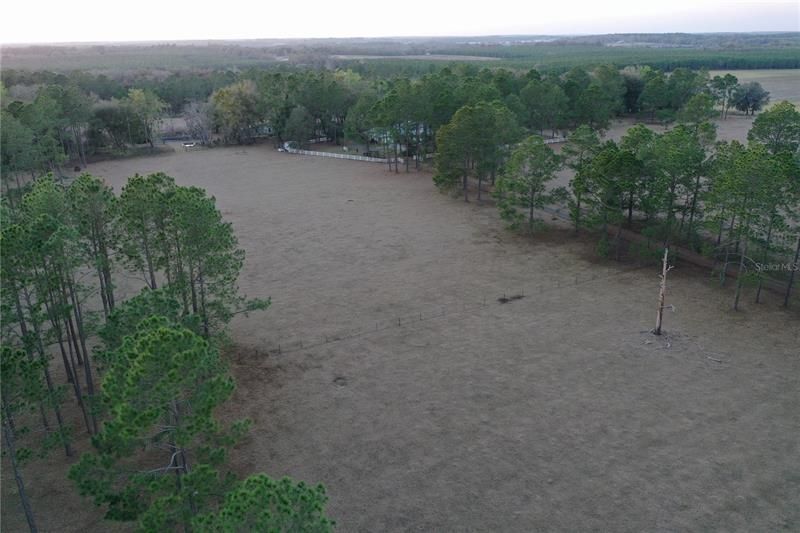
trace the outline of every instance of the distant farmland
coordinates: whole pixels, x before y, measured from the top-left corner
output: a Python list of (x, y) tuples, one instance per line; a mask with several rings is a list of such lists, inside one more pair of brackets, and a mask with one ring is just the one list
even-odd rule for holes
[(740, 82), (748, 82), (755, 81), (760, 83), (764, 88), (770, 92), (771, 103), (775, 103), (786, 100), (800, 107), (800, 69), (770, 70), (759, 69), (757, 70), (727, 70), (711, 71), (710, 76), (723, 75), (726, 73), (730, 73), (737, 77)]
[(402, 56), (390, 55), (337, 55), (331, 56), (335, 59), (344, 60), (365, 60), (388, 59), (414, 60), (447, 61), (498, 61), (502, 58), (496, 57), (458, 55), (436, 54), (426, 54), (424, 55), (406, 55)]
[(742, 40), (731, 43), (708, 41), (711, 37), (696, 36), (699, 41), (688, 44), (673, 45), (633, 42), (622, 45), (599, 41), (589, 42), (575, 38), (562, 38), (549, 42), (534, 42), (522, 39), (479, 38), (469, 42), (448, 38), (366, 39), (272, 41), (226, 41), (155, 43), (12, 46), (2, 47), (3, 69), (44, 70), (63, 72), (74, 70), (121, 71), (132, 69), (227, 69), (289, 65), (343, 68), (359, 66), (364, 70), (418, 72), (438, 69), (449, 62), (470, 62), (479, 66), (551, 70), (564, 70), (577, 66), (584, 67), (611, 64), (621, 67), (632, 65), (648, 65), (665, 70), (681, 67), (719, 69), (800, 69), (800, 39), (793, 33), (780, 39), (765, 37), (762, 42), (750, 42), (743, 33)]

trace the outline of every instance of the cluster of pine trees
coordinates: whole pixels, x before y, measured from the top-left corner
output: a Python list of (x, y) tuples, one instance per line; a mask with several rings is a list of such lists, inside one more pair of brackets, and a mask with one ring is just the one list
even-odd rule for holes
[[(452, 167), (462, 176), (466, 195), (466, 176), (488, 166), (500, 173), (493, 192), (501, 215), (513, 227), (525, 226), (532, 233), (536, 224), (535, 210), (567, 201), (576, 232), (582, 229), (596, 230), (600, 236), (598, 252), (620, 258), (624, 243), (623, 228), (645, 235), (648, 245), (637, 252), (649, 254), (651, 242), (657, 250), (676, 244), (714, 258), (714, 270), (724, 286), (729, 271), (735, 264), (737, 279), (733, 307), (737, 310), (744, 285), (755, 286), (755, 301), (760, 303), (764, 286), (770, 278), (784, 282), (783, 306), (788, 306), (800, 260), (800, 114), (790, 102), (782, 102), (757, 116), (748, 135), (748, 146), (736, 141), (715, 142), (715, 127), (707, 121), (683, 122), (661, 134), (641, 125), (633, 126), (619, 142), (603, 141), (597, 131), (585, 125), (574, 130), (561, 154), (557, 154), (538, 136), (529, 137), (513, 147), (507, 145), (505, 158), (482, 151), (462, 151), (454, 154), (460, 165)], [(565, 165), (575, 173), (567, 189), (547, 187)], [(441, 153), (438, 164), (445, 165), (451, 154)], [(439, 174), (440, 185), (449, 183)]]
[[(245, 258), (230, 224), (224, 221), (214, 199), (202, 189), (177, 185), (170, 176), (158, 174), (131, 177), (118, 195), (101, 179), (85, 173), (66, 186), (49, 176), (40, 177), (3, 196), (0, 248), (2, 256), (1, 330), (2, 336), (2, 427), (4, 443), (30, 530), (36, 531), (36, 510), (25, 492), (25, 465), (48, 453), (62, 453), (72, 465), (68, 474), (78, 491), (105, 509), (107, 519), (136, 522), (139, 530), (157, 532), (175, 530), (214, 531), (270, 530), (329, 531), (333, 523), (324, 515), (325, 488), (259, 474), (238, 480), (226, 462), (228, 453), (247, 431), (248, 421), (221, 422), (214, 412), (231, 397), (235, 384), (219, 351), (225, 344), (225, 327), (234, 315), (268, 308), (269, 300), (247, 300), (238, 293), (237, 280)], [(119, 296), (131, 278), (140, 279), (145, 289), (125, 301)]]
[(85, 168), (88, 157), (103, 149), (121, 155), (130, 147), (140, 144), (148, 144), (152, 149), (159, 136), (157, 125), (167, 106), (151, 92), (140, 89), (131, 89), (124, 98), (101, 102), (74, 85), (54, 85), (43, 86), (30, 102), (10, 101), (4, 88), (2, 98), (2, 172), (6, 181), (19, 178), (22, 173), (34, 177), (50, 171), (59, 177), (66, 162), (73, 162)]

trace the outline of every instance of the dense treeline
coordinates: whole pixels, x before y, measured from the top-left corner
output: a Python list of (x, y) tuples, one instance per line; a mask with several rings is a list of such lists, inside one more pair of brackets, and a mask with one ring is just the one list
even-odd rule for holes
[(10, 90), (9, 97), (33, 98), (38, 88), (48, 85), (57, 85), (63, 87), (75, 87), (101, 101), (106, 101), (125, 98), (130, 89), (140, 89), (152, 92), (168, 105), (171, 115), (179, 114), (187, 103), (206, 100), (214, 90), (232, 83), (237, 80), (237, 74), (230, 70), (205, 70), (182, 72), (158, 72), (128, 73), (118, 76), (109, 76), (105, 74), (92, 74), (82, 71), (74, 71), (68, 74), (63, 74), (46, 71), (28, 71), (8, 69), (3, 71), (2, 79), (4, 86)]
[[(79, 492), (104, 509), (106, 519), (135, 522), (139, 531), (297, 530), (302, 531), (329, 531), (333, 524), (324, 516), (325, 488), (312, 487), (286, 479), (277, 482), (260, 473), (241, 480), (229, 471), (227, 456), (249, 428), (246, 420), (222, 422), (214, 411), (230, 397), (235, 385), (220, 354), (227, 324), (235, 314), (266, 309), (269, 300), (247, 300), (238, 294), (237, 280), (244, 258), (230, 224), (224, 221), (214, 199), (200, 188), (179, 186), (167, 175), (132, 176), (118, 195), (98, 177), (83, 174), (66, 187), (49, 175), (26, 181), (16, 193), (4, 195), (2, 207), (2, 282), (0, 328), (2, 335), (2, 418), (4, 442), (30, 531), (37, 531), (35, 507), (25, 492), (25, 464), (57, 448), (67, 457), (84, 452), (68, 471)], [(122, 280), (140, 279), (144, 289), (125, 302), (118, 297)], [(86, 445), (80, 434), (92, 436), (90, 450)]]
[[(612, 118), (629, 113), (661, 125), (676, 121), (692, 125), (699, 132), (705, 131), (707, 121), (717, 115), (724, 119), (733, 109), (752, 115), (768, 104), (769, 94), (757, 83), (740, 84), (732, 74), (710, 78), (706, 72), (680, 69), (667, 73), (651, 67), (621, 70), (605, 64), (590, 71), (576, 67), (562, 74), (479, 68), (468, 63), (415, 78), (369, 79), (351, 71), (250, 71), (236, 75), (233, 82), (216, 89), (205, 99), (190, 101), (182, 107), (188, 134), (204, 142), (251, 143), (258, 137), (273, 136), (279, 141), (293, 141), (302, 145), (319, 138), (348, 143), (357, 150), (385, 157), (398, 172), (402, 160), (407, 172), (413, 164), (417, 169), (436, 154), (436, 184), (443, 189), (460, 188), (468, 201), (470, 179), (477, 179), (479, 197), (486, 181), (494, 187), (514, 144), (527, 135), (562, 136), (582, 125), (597, 131), (606, 128)], [(8, 190), (8, 177), (56, 172), (67, 159), (85, 164), (86, 155), (108, 146), (121, 151), (134, 144), (155, 144), (157, 121), (171, 107), (152, 90), (132, 88), (121, 98), (99, 99), (79, 88), (92, 82), (91, 77), (61, 78), (41, 87), (31, 103), (10, 102), (4, 110), (3, 168)], [(206, 95), (211, 85), (199, 85), (195, 94)], [(689, 227), (695, 229), (693, 212)], [(103, 87), (107, 80), (94, 80)], [(697, 205), (697, 192), (691, 201)]]
[[(6, 176), (50, 171), (59, 174), (67, 160), (85, 166), (88, 157), (98, 154), (123, 154), (140, 144), (155, 149), (161, 118), (179, 111), (187, 123), (181, 134), (205, 142), (249, 143), (260, 137), (273, 135), (279, 140), (305, 144), (311, 139), (326, 138), (340, 144), (344, 139), (385, 155), (402, 157), (420, 162), (436, 151), (436, 131), (451, 120), (459, 108), (481, 102), (499, 102), (511, 113), (516, 123), (528, 131), (556, 136), (583, 123), (602, 130), (611, 119), (624, 113), (643, 115), (646, 119), (666, 123), (675, 120), (679, 113), (710, 113), (717, 104), (725, 114), (732, 108), (753, 114), (768, 102), (768, 93), (756, 83), (740, 85), (732, 75), (709, 80), (706, 72), (681, 69), (668, 73), (650, 67), (621, 70), (605, 64), (589, 71), (575, 67), (564, 73), (542, 73), (534, 69), (521, 72), (462, 64), (414, 78), (372, 78), (347, 70), (253, 70), (237, 74), (226, 72), (169, 75), (161, 79), (145, 78), (128, 87), (120, 81), (78, 72), (68, 76), (39, 73), (7, 72), (6, 81), (17, 83), (4, 90), (4, 120), (3, 166)], [(22, 87), (31, 87), (34, 91), (17, 100)]]

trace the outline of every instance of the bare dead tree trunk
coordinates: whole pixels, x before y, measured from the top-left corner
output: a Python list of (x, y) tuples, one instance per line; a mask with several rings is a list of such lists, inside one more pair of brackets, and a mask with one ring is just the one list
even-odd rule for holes
[(662, 272), (660, 276), (661, 280), (658, 302), (656, 325), (653, 331), (654, 335), (661, 335), (662, 329), (663, 311), (665, 307), (665, 301), (667, 276), (668, 272), (674, 267), (668, 266), (668, 248), (665, 248), (662, 263)]

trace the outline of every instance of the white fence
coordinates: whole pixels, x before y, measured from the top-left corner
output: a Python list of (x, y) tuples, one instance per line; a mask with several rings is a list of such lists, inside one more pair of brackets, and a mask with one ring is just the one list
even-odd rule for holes
[[(288, 142), (285, 142), (283, 148), (286, 152), (295, 154), (315, 156), (361, 161), (381, 163), (388, 163), (389, 159), (370, 157), (352, 154), (303, 150), (290, 147)], [(545, 144), (553, 144), (566, 142), (567, 139), (562, 137), (556, 137), (543, 139)], [(398, 162), (402, 164), (405, 161), (401, 158), (398, 158)], [(310, 142), (320, 141), (322, 139), (316, 139)]]
[(313, 151), (285, 147), (285, 150), (289, 153), (304, 155), (327, 157), (338, 159), (342, 159), (362, 161), (382, 163), (387, 163), (386, 159), (370, 157), (352, 154), (346, 154), (329, 152)]

